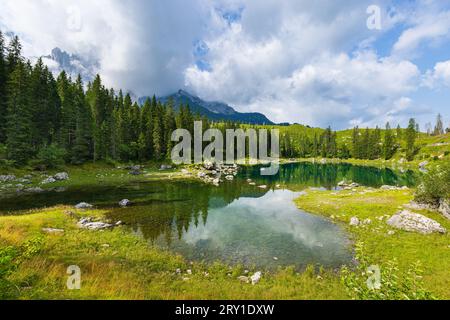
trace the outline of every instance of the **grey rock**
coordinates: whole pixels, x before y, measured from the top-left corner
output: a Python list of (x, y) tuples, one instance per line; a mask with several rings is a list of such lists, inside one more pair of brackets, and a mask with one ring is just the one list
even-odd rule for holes
[(257, 284), (260, 280), (262, 276), (262, 273), (259, 271), (257, 272), (250, 277), (252, 285), (253, 285)]
[(75, 207), (75, 208), (80, 209), (90, 209), (94, 207), (92, 205), (85, 202), (82, 202), (78, 204)]
[(28, 188), (23, 190), (24, 192), (31, 193), (40, 193), (44, 192), (44, 189), (43, 189), (39, 187), (31, 187), (33, 188)]
[(113, 225), (108, 223), (97, 221), (98, 222), (93, 222), (91, 218), (83, 218), (85, 219), (81, 219), (78, 223), (78, 227), (83, 229), (94, 230), (94, 231), (107, 229), (115, 227)]
[(67, 172), (60, 172), (62, 173), (58, 173), (53, 176), (54, 179), (58, 181), (60, 181), (69, 180), (69, 176)]
[(12, 175), (0, 175), (0, 182), (8, 182), (16, 180), (16, 176)]
[(440, 202), (439, 211), (442, 215), (448, 219), (450, 219), (450, 204), (449, 200), (443, 199), (441, 199)]
[(429, 163), (428, 161), (424, 161), (420, 163), (419, 166), (420, 169), (425, 169), (426, 167)]
[(56, 181), (53, 177), (49, 177), (47, 178), (40, 183), (42, 184), (48, 184), (55, 183)]
[(126, 207), (130, 205), (131, 203), (131, 201), (127, 199), (124, 199), (119, 202), (119, 206), (124, 207)]
[(353, 226), (358, 226), (360, 224), (360, 220), (356, 217), (352, 217), (350, 220), (350, 225)]
[(387, 224), (395, 228), (411, 232), (416, 232), (424, 234), (439, 233), (446, 233), (446, 229), (442, 227), (439, 223), (431, 219), (424, 216), (407, 210), (403, 210), (390, 218), (387, 222)]

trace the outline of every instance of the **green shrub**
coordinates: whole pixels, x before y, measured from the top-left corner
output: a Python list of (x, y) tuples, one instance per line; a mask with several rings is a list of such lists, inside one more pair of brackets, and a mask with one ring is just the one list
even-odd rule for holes
[[(367, 300), (429, 300), (436, 299), (432, 294), (423, 287), (422, 274), (423, 272), (419, 262), (415, 263), (405, 272), (401, 272), (395, 259), (382, 265), (378, 266), (380, 272), (378, 276), (378, 282), (372, 282), (371, 279), (376, 276), (372, 265), (364, 255), (364, 246), (361, 242), (356, 245), (356, 257), (359, 263), (356, 269), (353, 271), (346, 267), (341, 268), (341, 280), (350, 296), (354, 299)], [(368, 282), (374, 284), (369, 287)]]
[(415, 196), (416, 201), (433, 205), (438, 205), (441, 198), (442, 199), (450, 199), (450, 162), (446, 161), (441, 163), (437, 165), (431, 169), (427, 173), (422, 176), (421, 182), (417, 189)]
[(42, 237), (38, 236), (27, 241), (19, 247), (8, 246), (0, 248), (0, 300), (14, 298), (17, 293), (17, 287), (12, 282), (8, 280), (8, 276), (15, 271), (22, 262), (38, 254), (43, 249), (44, 242)]
[(64, 159), (66, 155), (66, 151), (54, 144), (42, 147), (39, 151), (36, 159), (31, 161), (30, 164), (35, 167), (43, 170), (47, 169), (56, 168), (65, 164)]

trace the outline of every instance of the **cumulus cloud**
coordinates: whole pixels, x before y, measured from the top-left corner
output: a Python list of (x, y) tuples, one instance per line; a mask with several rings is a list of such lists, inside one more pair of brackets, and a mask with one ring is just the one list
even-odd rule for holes
[(450, 60), (442, 62), (438, 62), (435, 66), (433, 70), (429, 70), (424, 78), (423, 85), (432, 88), (440, 88), (444, 86), (450, 87)]
[[(263, 1), (251, 8), (246, 5), (241, 21), (234, 24), (224, 34), (207, 40), (210, 70), (204, 70), (193, 64), (185, 72), (187, 86), (195, 92), (213, 100), (224, 99), (244, 111), (257, 111), (264, 112), (277, 122), (294, 121), (320, 126), (346, 127), (352, 123), (367, 124), (384, 120), (394, 101), (414, 90), (417, 85), (420, 73), (417, 67), (407, 60), (385, 58), (380, 60), (374, 52), (358, 49), (352, 54), (346, 54), (357, 43), (365, 41), (372, 34), (366, 27), (366, 10), (368, 3), (361, 2), (338, 6), (335, 2), (333, 10), (320, 10), (322, 3), (284, 1), (279, 11), (275, 7), (275, 2)], [(269, 27), (257, 28), (257, 19), (267, 21)]]

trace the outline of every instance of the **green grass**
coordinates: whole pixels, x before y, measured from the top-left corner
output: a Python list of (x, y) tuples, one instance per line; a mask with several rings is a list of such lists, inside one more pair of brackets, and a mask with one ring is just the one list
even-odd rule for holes
[[(354, 241), (364, 243), (364, 253), (367, 259), (374, 265), (383, 265), (394, 259), (398, 261), (400, 270), (406, 271), (415, 262), (420, 261), (424, 269), (424, 287), (440, 298), (450, 299), (450, 281), (449, 277), (450, 263), (450, 237), (448, 233), (444, 235), (438, 234), (425, 235), (395, 230), (395, 235), (388, 235), (388, 231), (394, 230), (386, 224), (386, 218), (401, 210), (403, 206), (413, 199), (412, 191), (408, 190), (393, 191), (373, 190), (358, 188), (356, 192), (350, 191), (335, 192), (331, 191), (308, 191), (306, 195), (300, 197), (296, 201), (299, 208), (312, 213), (322, 215), (343, 226), (351, 233)], [(437, 221), (450, 231), (450, 222), (441, 215), (435, 212), (425, 211), (416, 211)], [(349, 226), (351, 217), (357, 217), (361, 220), (370, 219), (372, 224), (355, 227)], [(385, 217), (380, 221), (381, 217)]]

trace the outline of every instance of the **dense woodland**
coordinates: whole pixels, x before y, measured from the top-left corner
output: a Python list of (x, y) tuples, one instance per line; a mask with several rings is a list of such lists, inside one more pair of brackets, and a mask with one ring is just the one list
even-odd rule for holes
[[(234, 123), (213, 123), (191, 112), (188, 105), (176, 106), (170, 101), (165, 104), (158, 102), (156, 98), (148, 99), (142, 107), (127, 94), (107, 88), (103, 85), (99, 75), (91, 82), (85, 84), (79, 75), (75, 80), (62, 71), (56, 79), (40, 59), (33, 65), (22, 56), (20, 40), (15, 36), (8, 44), (0, 31), (0, 161), (9, 165), (35, 164), (35, 166), (52, 164), (56, 162), (78, 164), (90, 161), (115, 160), (124, 162), (137, 161), (161, 160), (169, 158), (173, 143), (170, 138), (174, 129), (181, 128), (193, 131), (194, 120), (202, 120), (204, 129), (211, 126), (224, 130), (229, 128), (234, 129), (245, 125)], [(375, 159), (381, 158), (390, 159), (396, 152), (402, 141), (406, 146), (406, 156), (411, 161), (416, 152), (415, 141), (418, 131), (416, 122), (412, 118), (407, 129), (398, 128), (394, 130), (387, 124), (385, 130), (354, 128), (351, 143), (338, 143), (337, 134), (330, 128), (325, 130), (291, 126), (281, 129), (280, 142), (282, 157), (313, 157)], [(433, 134), (443, 134), (442, 119), (439, 119)], [(256, 129), (263, 128), (252, 126)]]

